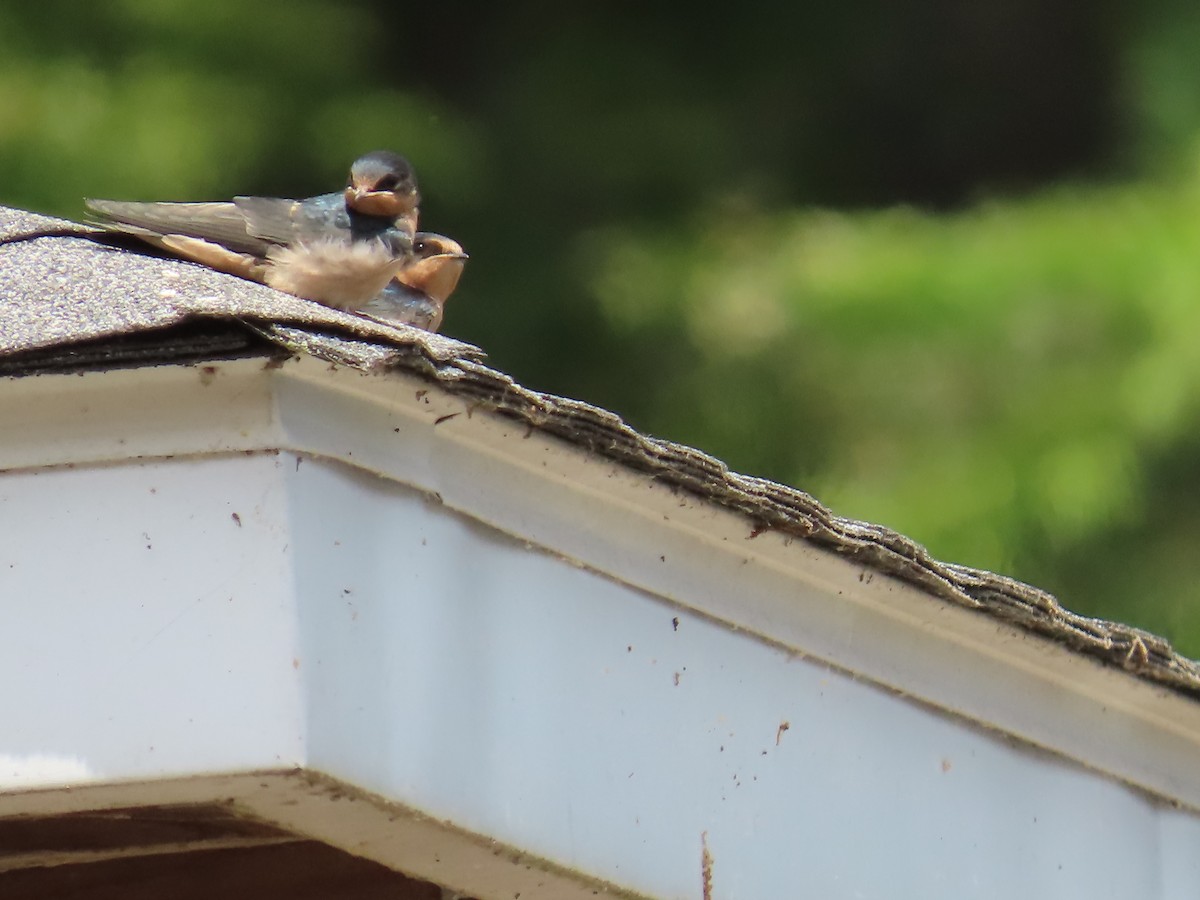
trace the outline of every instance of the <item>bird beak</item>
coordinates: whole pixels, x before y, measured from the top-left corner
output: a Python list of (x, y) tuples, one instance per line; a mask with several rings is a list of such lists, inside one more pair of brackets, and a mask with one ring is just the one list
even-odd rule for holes
[(414, 212), (419, 202), (419, 196), (415, 191), (405, 196), (400, 196), (392, 191), (373, 191), (363, 185), (355, 183), (347, 187), (344, 194), (347, 207), (361, 214), (397, 218)]

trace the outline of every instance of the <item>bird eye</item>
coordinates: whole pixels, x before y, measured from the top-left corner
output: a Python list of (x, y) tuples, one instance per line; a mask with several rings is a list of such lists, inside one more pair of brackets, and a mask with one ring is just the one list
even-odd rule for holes
[(393, 191), (399, 184), (399, 177), (393, 174), (389, 174), (380, 179), (374, 186), (373, 190), (380, 191)]
[(413, 251), (417, 254), (423, 254), (427, 248), (427, 243), (423, 240), (418, 240), (413, 242)]

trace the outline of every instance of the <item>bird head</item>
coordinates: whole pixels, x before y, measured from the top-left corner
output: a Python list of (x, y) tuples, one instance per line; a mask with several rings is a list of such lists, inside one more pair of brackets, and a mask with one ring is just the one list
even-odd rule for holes
[(385, 217), (391, 219), (411, 218), (414, 222), (420, 198), (415, 172), (405, 158), (389, 151), (374, 151), (360, 157), (352, 164), (345, 192), (345, 201), (348, 208), (363, 215)]
[(459, 243), (448, 237), (427, 232), (418, 232), (413, 241), (413, 259), (397, 274), (396, 279), (406, 285), (427, 295), (439, 303), (443, 303), (455, 290), (467, 260), (468, 256)]

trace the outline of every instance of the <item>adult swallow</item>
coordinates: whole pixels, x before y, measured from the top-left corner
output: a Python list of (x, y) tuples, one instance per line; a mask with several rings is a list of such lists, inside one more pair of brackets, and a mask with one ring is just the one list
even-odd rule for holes
[(403, 268), (413, 262), (413, 240), (419, 213), (419, 193), (413, 168), (401, 155), (377, 150), (354, 161), (345, 190), (301, 200), (237, 196), (230, 202), (187, 203), (86, 200), (87, 206), (103, 218), (103, 227), (132, 235), (195, 262), (331, 306), (355, 310), (377, 297)]
[(438, 331), (442, 321), (445, 302), (457, 286), (468, 256), (459, 243), (445, 236), (426, 232), (416, 233), (413, 243), (413, 258), (378, 295), (358, 312), (383, 321), (408, 325), (434, 332)]

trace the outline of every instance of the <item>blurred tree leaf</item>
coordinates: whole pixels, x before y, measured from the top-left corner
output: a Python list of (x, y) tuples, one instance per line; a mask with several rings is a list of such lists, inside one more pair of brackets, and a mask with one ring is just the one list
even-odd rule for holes
[[(672, 373), (671, 391), (646, 391), (628, 400), (636, 418), (666, 425), (668, 435), (712, 450), (737, 467), (806, 486), (842, 514), (883, 522), (924, 541), (939, 556), (1032, 578), (1082, 604), (1091, 600), (1052, 570), (1054, 554), (1073, 555), (1135, 525), (1148, 527), (1153, 515), (1146, 493), (1155, 454), (1192, 439), (1200, 412), (1200, 356), (1191, 337), (1200, 324), (1200, 215), (1200, 176), (1178, 185), (1059, 189), (1020, 201), (989, 203), (958, 214), (937, 216), (904, 209), (854, 214), (823, 212), (763, 214), (733, 206), (699, 215), (688, 230), (661, 235), (617, 229), (590, 235), (594, 292), (611, 326), (642, 350), (639, 334), (675, 330), (686, 343), (689, 365)], [(1165, 625), (1168, 617), (1145, 608), (1136, 593), (1122, 603), (1102, 600), (1128, 618)], [(1150, 568), (1153, 546), (1127, 552), (1124, 566)], [(1159, 598), (1176, 622), (1192, 597)], [(1200, 607), (1187, 617), (1189, 634), (1200, 634)]]

